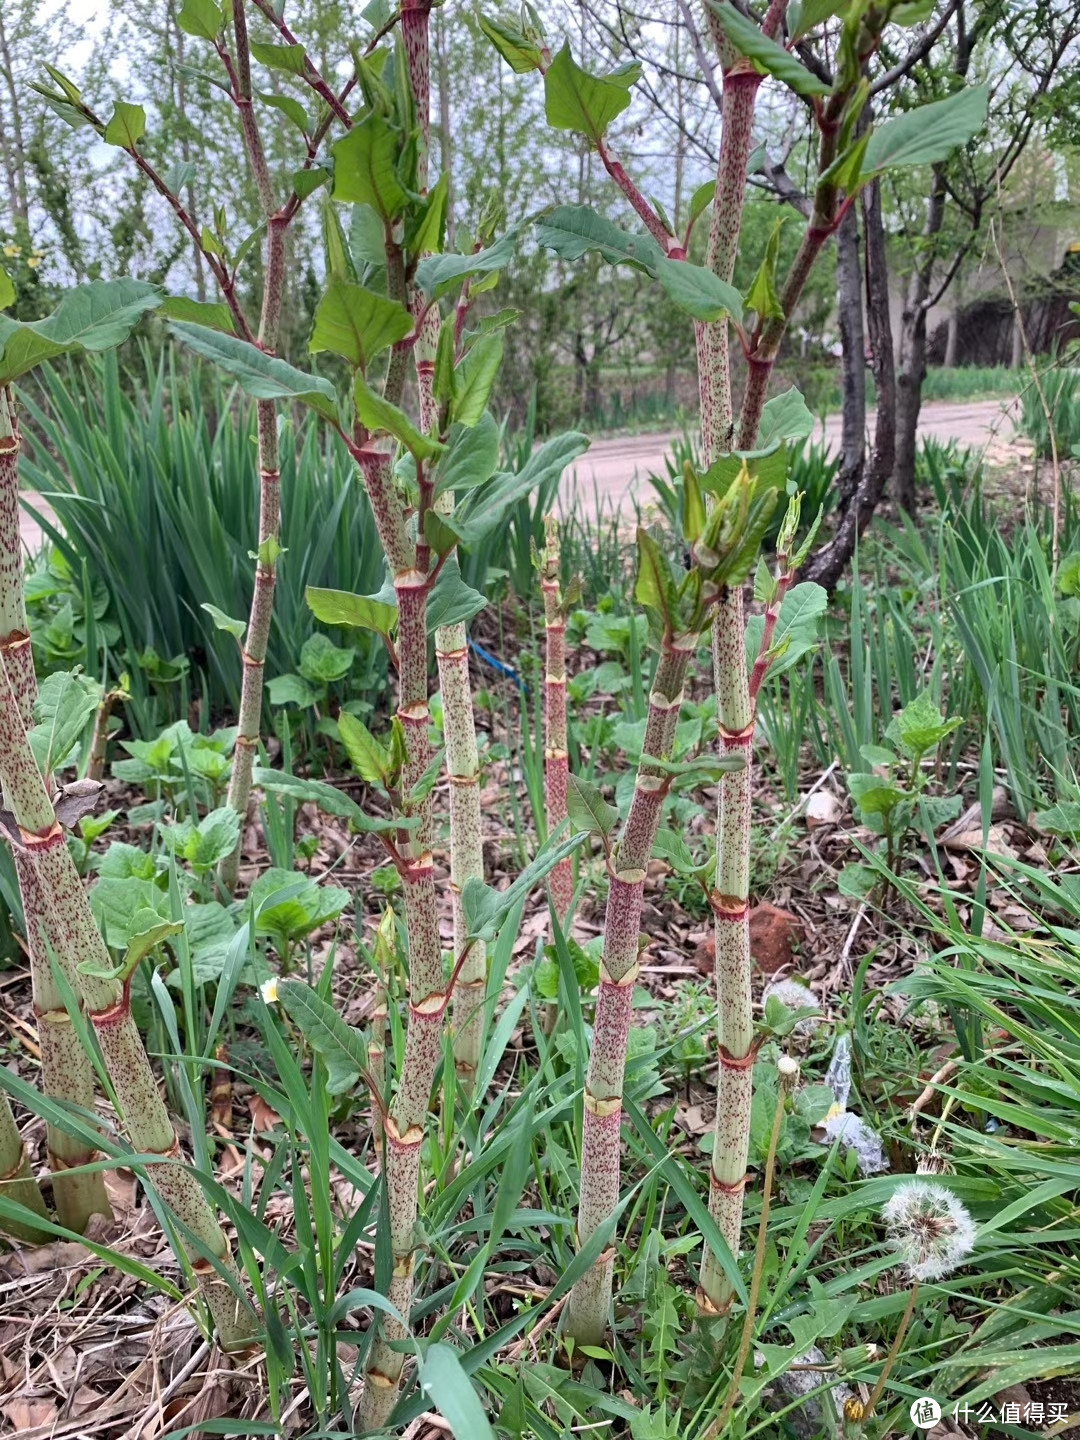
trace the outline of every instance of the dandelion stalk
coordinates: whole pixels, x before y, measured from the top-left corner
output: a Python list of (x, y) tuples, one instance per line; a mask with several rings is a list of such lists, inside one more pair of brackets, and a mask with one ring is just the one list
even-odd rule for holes
[(907, 1303), (889, 1351), (868, 1401), (859, 1414), (849, 1418), (863, 1425), (871, 1418), (901, 1351), (913, 1317), (920, 1286), (923, 1282), (945, 1278), (967, 1259), (973, 1249), (976, 1233), (971, 1215), (955, 1195), (943, 1185), (920, 1177), (900, 1185), (882, 1209), (889, 1247), (895, 1252), (911, 1286)]
[(862, 1411), (860, 1419), (864, 1426), (872, 1416), (901, 1350), (913, 1317), (919, 1290), (919, 1283), (916, 1279), (911, 1286), (907, 1303), (895, 1336), (874, 1387)]
[[(74, 1028), (52, 971), (46, 905), (28, 855), (16, 846), (14, 856), (24, 915), (31, 972), (32, 1000), (41, 1051), (42, 1089), (47, 1096), (84, 1112), (94, 1112), (93, 1068)], [(22, 729), (32, 726), (37, 685), (25, 605), (18, 497), (20, 439), (13, 394), (7, 386), (0, 393), (0, 657)], [(67, 1173), (94, 1161), (97, 1152), (57, 1125), (47, 1124), (47, 1145), (58, 1219), (66, 1228), (82, 1234), (92, 1214), (112, 1215), (101, 1172)], [(55, 958), (74, 993), (79, 993), (76, 977), (59, 953)], [(0, 1148), (0, 1173), (10, 1173), (10, 1156)]]

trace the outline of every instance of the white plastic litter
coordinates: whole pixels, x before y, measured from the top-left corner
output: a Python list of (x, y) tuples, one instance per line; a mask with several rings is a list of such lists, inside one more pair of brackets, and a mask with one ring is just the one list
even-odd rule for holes
[(837, 1038), (833, 1056), (825, 1076), (825, 1082), (833, 1091), (834, 1103), (821, 1124), (824, 1142), (830, 1145), (838, 1138), (846, 1151), (855, 1151), (859, 1173), (867, 1177), (891, 1169), (880, 1135), (860, 1117), (850, 1112), (846, 1108), (852, 1090), (850, 1038), (846, 1033), (841, 1033)]
[[(802, 1438), (820, 1435), (824, 1427), (826, 1434), (837, 1435), (845, 1401), (852, 1397), (852, 1390), (840, 1381), (822, 1394), (821, 1387), (831, 1376), (828, 1358), (819, 1347), (814, 1346), (793, 1363), (799, 1368), (790, 1369), (776, 1379), (776, 1389), (790, 1399), (798, 1399), (819, 1391), (786, 1417), (786, 1421)], [(756, 1366), (765, 1364), (765, 1357), (759, 1351), (755, 1356)], [(822, 1404), (826, 1394), (832, 1405)]]

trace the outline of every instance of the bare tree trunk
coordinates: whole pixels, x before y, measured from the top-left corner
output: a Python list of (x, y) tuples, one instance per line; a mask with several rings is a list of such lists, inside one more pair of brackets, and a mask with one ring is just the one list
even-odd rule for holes
[(1014, 312), (1013, 319), (1010, 362), (1011, 368), (1018, 369), (1022, 367), (1024, 360), (1023, 333), (1019, 310)]
[(842, 461), (837, 481), (839, 507), (846, 507), (857, 490), (865, 463), (866, 433), (865, 339), (863, 317), (862, 268), (860, 263), (858, 213), (853, 205), (846, 213), (837, 233), (837, 258), (839, 321), (842, 351)]
[(0, 4), (0, 59), (3, 77), (8, 93), (10, 125), (10, 136), (5, 125), (3, 138), (4, 164), (9, 186), (10, 200), (13, 215), (25, 225), (28, 223), (28, 194), (26, 152), (23, 133), (19, 92), (14, 73), (13, 60), (6, 29), (3, 22), (3, 6)]
[(889, 302), (886, 245), (878, 183), (868, 186), (863, 197), (866, 262), (866, 321), (871, 347), (876, 393), (875, 435), (872, 455), (862, 468), (858, 486), (842, 516), (831, 541), (812, 557), (803, 571), (804, 579), (816, 581), (832, 592), (849, 564), (856, 544), (881, 499), (887, 479), (894, 469), (897, 421), (897, 383)]
[(923, 235), (925, 258), (917, 262), (910, 278), (902, 316), (896, 384), (896, 427), (893, 495), (898, 505), (910, 513), (916, 510), (915, 474), (918, 420), (921, 407), (921, 392), (926, 373), (927, 331), (927, 314), (931, 293), (934, 259), (933, 241), (941, 231), (945, 216), (946, 193), (943, 171), (936, 166)]
[(948, 320), (944, 364), (947, 369), (955, 368), (957, 363), (959, 316), (959, 295), (957, 295)]

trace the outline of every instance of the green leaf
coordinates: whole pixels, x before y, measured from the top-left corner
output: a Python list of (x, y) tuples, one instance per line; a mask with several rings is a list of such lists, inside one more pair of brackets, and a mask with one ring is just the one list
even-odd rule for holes
[(449, 171), (444, 171), (428, 193), (422, 213), (417, 219), (415, 226), (410, 228), (407, 241), (408, 247), (413, 254), (438, 253), (443, 250), (449, 197)]
[(0, 267), (0, 310), (7, 308), (15, 302), (16, 294), (14, 285), (6, 270)]
[(559, 205), (544, 214), (536, 223), (535, 232), (538, 244), (553, 251), (562, 258), (571, 261), (579, 259), (590, 251), (597, 251), (610, 264), (626, 263), (654, 275), (659, 264), (665, 257), (657, 241), (649, 234), (633, 234), (622, 230), (587, 205)]
[(325, 1062), (327, 1075), (326, 1086), (329, 1095), (336, 1096), (350, 1092), (368, 1064), (367, 1041), (362, 1032), (348, 1025), (331, 1005), (303, 981), (290, 978), (279, 980), (277, 988), (278, 999), (307, 1042)]
[[(770, 675), (782, 674), (818, 644), (821, 632), (821, 621), (827, 607), (827, 592), (814, 582), (804, 582), (792, 587), (784, 597), (771, 644)], [(765, 618), (758, 614), (747, 621), (746, 638), (748, 666), (752, 666), (759, 654)]]
[(275, 534), (269, 534), (260, 543), (257, 551), (248, 553), (250, 558), (258, 561), (262, 567), (272, 567), (285, 551)]
[(434, 496), (447, 492), (457, 495), (476, 488), (492, 478), (498, 458), (499, 436), (498, 428), (490, 413), (485, 412), (474, 426), (455, 425), (450, 428), (446, 450), (439, 460), (435, 475)]
[(462, 903), (470, 938), (492, 940), (510, 913), (520, 901), (527, 897), (531, 890), (553, 870), (559, 861), (570, 856), (582, 842), (584, 835), (578, 834), (557, 843), (552, 840), (547, 841), (510, 886), (504, 890), (495, 890), (476, 877), (470, 878), (463, 887)]
[(142, 910), (137, 912), (133, 918), (135, 930), (120, 966), (118, 978), (126, 978), (132, 974), (139, 963), (165, 939), (181, 932), (184, 928), (183, 923), (178, 921), (162, 921), (153, 910)]
[(680, 835), (671, 830), (661, 829), (657, 833), (653, 846), (653, 856), (665, 860), (679, 875), (694, 875), (701, 867), (695, 859), (689, 847)]
[(886, 819), (896, 807), (911, 798), (907, 792), (871, 773), (853, 772), (845, 776), (849, 791), (864, 823), (871, 817)]
[(170, 326), (174, 335), (197, 354), (212, 361), (239, 383), (246, 393), (257, 399), (293, 400), (307, 405), (331, 421), (337, 420), (337, 398), (333, 387), (328, 380), (299, 370), (238, 337), (219, 334), (202, 326), (175, 321)]
[(417, 285), (429, 296), (442, 295), (469, 276), (494, 274), (506, 267), (514, 257), (521, 228), (516, 226), (490, 246), (480, 251), (466, 255), (450, 253), (426, 257), (419, 262), (416, 272)]
[(240, 837), (240, 823), (238, 813), (230, 807), (226, 806), (214, 810), (196, 824), (190, 817), (183, 821), (160, 827), (161, 838), (165, 848), (198, 871), (209, 871), (234, 851)]
[(233, 635), (238, 641), (242, 641), (246, 628), (246, 622), (241, 619), (235, 619), (227, 615), (216, 606), (208, 602), (204, 602), (200, 607), (210, 615), (216, 629), (225, 631)]
[(325, 635), (317, 633), (308, 638), (301, 647), (299, 669), (302, 676), (317, 685), (327, 685), (341, 680), (347, 675), (355, 657), (355, 651), (351, 648), (338, 647)]
[(316, 618), (326, 624), (348, 626), (371, 630), (383, 635), (390, 635), (397, 618), (397, 608), (373, 597), (338, 590), (309, 587), (304, 591), (307, 604)]
[(907, 0), (907, 2), (894, 6), (889, 13), (889, 19), (892, 23), (902, 26), (908, 26), (923, 23), (932, 16), (936, 7), (936, 0)]
[(575, 830), (608, 835), (614, 831), (619, 821), (619, 811), (604, 799), (598, 787), (571, 773), (568, 777), (567, 794), (567, 811), (571, 824)]
[(162, 308), (164, 314), (168, 319), (188, 322), (231, 334), (235, 333), (233, 316), (227, 304), (223, 302), (202, 302), (183, 296), (170, 296), (165, 298)]
[(655, 274), (668, 296), (676, 306), (699, 321), (715, 321), (729, 315), (737, 321), (742, 319), (742, 297), (735, 287), (724, 282), (710, 270), (687, 261), (676, 261), (662, 258), (656, 263)]
[(445, 1343), (439, 1342), (427, 1346), (422, 1355), (418, 1377), (420, 1388), (450, 1425), (452, 1435), (466, 1440), (495, 1440), (495, 1435), (480, 1399), (469, 1377), (463, 1369), (457, 1352)]
[(712, 202), (715, 194), (716, 180), (710, 180), (703, 183), (696, 188), (691, 198), (689, 209), (689, 223), (693, 224)]
[[(829, 19), (847, 9), (851, 0), (802, 0), (801, 5), (789, 7), (788, 20), (793, 40), (801, 39)], [(895, 19), (895, 12), (890, 12), (890, 19)]]
[(467, 544), (482, 538), (500, 523), (507, 509), (525, 496), (556, 483), (568, 465), (586, 450), (589, 442), (583, 434), (571, 431), (552, 438), (534, 451), (520, 472), (498, 474), (489, 486), (470, 492), (454, 518)]
[(1080, 835), (1080, 802), (1073, 801), (1057, 802), (1047, 809), (1034, 813), (1033, 822), (1036, 829), (1060, 837), (1075, 838)]
[(302, 44), (275, 44), (252, 41), (250, 47), (252, 57), (269, 68), (288, 74), (298, 76), (304, 74), (306, 55)]
[(338, 717), (338, 727), (340, 738), (353, 768), (367, 784), (384, 785), (390, 767), (390, 755), (356, 716), (342, 709)]
[(337, 919), (349, 903), (349, 892), (339, 887), (318, 882), (311, 878), (278, 868), (270, 868), (259, 876), (251, 888), (248, 898), (255, 908), (256, 933), (273, 935), (280, 949), (286, 944), (302, 939), (321, 926)]
[(289, 673), (269, 679), (267, 686), (269, 702), (275, 709), (293, 704), (302, 709), (309, 708), (318, 702), (319, 697), (318, 693), (307, 680), (296, 674)]
[(127, 149), (134, 149), (145, 132), (146, 114), (142, 105), (119, 101), (115, 104), (113, 113), (104, 130), (103, 138), (106, 144)]
[(937, 163), (945, 160), (958, 148), (970, 141), (985, 125), (988, 106), (988, 89), (986, 85), (965, 88), (946, 98), (917, 108), (895, 117), (874, 130), (866, 150), (862, 173), (863, 181), (889, 168)]
[(706, 508), (700, 478), (689, 460), (684, 466), (683, 487), (684, 491), (683, 518), (683, 537), (690, 546), (695, 542), (704, 530), (706, 522)]
[(1080, 551), (1075, 551), (1061, 558), (1058, 571), (1057, 580), (1058, 590), (1063, 597), (1080, 597)]
[(197, 38), (212, 40), (221, 32), (224, 22), (221, 7), (213, 0), (185, 0), (177, 16), (177, 24), (184, 32)]
[(476, 426), (484, 414), (502, 358), (504, 341), (501, 334), (497, 333), (479, 338), (454, 371), (452, 416), (455, 423), (465, 427)]
[(293, 171), (290, 178), (293, 188), (301, 200), (306, 199), (318, 189), (332, 178), (329, 170), (321, 165), (314, 165)]
[(767, 318), (783, 318), (783, 308), (776, 290), (775, 282), (778, 259), (780, 235), (783, 223), (782, 217), (772, 229), (762, 262), (746, 295), (746, 305), (760, 316)]
[(637, 532), (639, 559), (634, 595), (638, 603), (659, 613), (665, 630), (669, 635), (678, 629), (678, 589), (668, 558), (649, 531), (639, 526)]
[(259, 99), (264, 103), (282, 113), (305, 135), (309, 134), (313, 128), (312, 122), (301, 104), (291, 96), (269, 92), (259, 92)]
[(342, 357), (355, 369), (366, 370), (374, 357), (410, 333), (413, 328), (413, 320), (405, 305), (334, 275), (316, 309), (309, 349), (313, 354), (329, 351)]
[(763, 33), (758, 22), (746, 16), (724, 0), (706, 0), (709, 9), (719, 22), (735, 48), (754, 63), (760, 72), (771, 75), (786, 85), (797, 94), (804, 97), (824, 96), (830, 93), (830, 87), (806, 69), (796, 57)]
[(641, 76), (641, 64), (632, 63), (604, 76), (591, 76), (576, 64), (567, 41), (552, 61), (544, 77), (546, 119), (551, 127), (585, 134), (595, 144), (601, 139), (609, 126), (631, 103), (630, 89)]
[(140, 281), (121, 279), (77, 286), (67, 291), (52, 314), (38, 321), (23, 323), (0, 315), (0, 385), (9, 383), (42, 362), (57, 355), (79, 350), (98, 351), (111, 348), (126, 339), (145, 311), (159, 307), (162, 295), (160, 288)]
[(399, 178), (397, 167), (402, 138), (382, 115), (373, 110), (332, 147), (334, 166), (333, 199), (342, 201), (370, 205), (384, 221), (392, 220), (402, 213), (409, 196)]
[(924, 691), (894, 716), (886, 730), (886, 737), (896, 745), (911, 759), (917, 762), (964, 722), (961, 717), (946, 719), (941, 713), (928, 691)]
[(815, 420), (802, 395), (796, 388), (793, 387), (766, 402), (762, 410), (758, 439), (759, 449), (766, 450), (781, 441), (806, 439), (814, 432)]
[(491, 20), (481, 14), (477, 16), (480, 29), (515, 73), (524, 74), (542, 68), (543, 56), (540, 47), (519, 28)]
[(43, 776), (64, 765), (73, 749), (83, 737), (100, 703), (102, 688), (98, 682), (77, 671), (56, 671), (42, 680), (34, 706), (35, 723), (26, 735)]
[(437, 629), (461, 623), (467, 623), (488, 604), (486, 597), (466, 583), (460, 573), (457, 557), (452, 555), (445, 561), (429, 597), (427, 608), (427, 630), (430, 635)]
[(434, 509), (428, 509), (424, 516), (424, 536), (431, 548), (437, 556), (441, 557), (454, 549), (460, 538), (458, 532), (451, 519), (442, 515)]
[(352, 798), (329, 783), (307, 779), (256, 766), (253, 772), (253, 784), (271, 790), (281, 791), (303, 801), (311, 801), (327, 812), (348, 820), (359, 830), (365, 833), (385, 833), (404, 828), (414, 828), (418, 821), (399, 816), (392, 819), (373, 818), (366, 815)]
[(357, 372), (354, 383), (354, 396), (357, 415), (362, 424), (370, 431), (378, 433), (388, 433), (400, 441), (418, 461), (424, 461), (441, 452), (444, 447), (438, 441), (422, 435), (403, 411), (386, 400), (369, 387), (361, 374)]

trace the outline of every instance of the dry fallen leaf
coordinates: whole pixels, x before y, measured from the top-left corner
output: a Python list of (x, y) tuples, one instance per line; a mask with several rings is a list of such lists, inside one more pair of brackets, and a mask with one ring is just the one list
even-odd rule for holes
[(282, 1124), (281, 1118), (263, 1099), (257, 1092), (249, 1097), (247, 1102), (253, 1125), (256, 1131), (262, 1132), (272, 1130)]
[(4, 1415), (15, 1432), (53, 1424), (58, 1414), (56, 1404), (48, 1397), (30, 1397), (18, 1396), (0, 1406), (0, 1414)]
[(821, 826), (839, 823), (843, 807), (830, 790), (822, 789), (810, 796), (805, 808), (805, 815), (808, 828), (812, 830)]
[[(981, 823), (977, 828), (971, 828), (958, 831), (953, 826), (941, 838), (941, 843), (946, 847), (953, 850), (980, 852), (984, 849)], [(1007, 840), (1003, 826), (994, 824), (989, 827), (985, 848), (988, 853), (1017, 859), (1017, 853)]]

